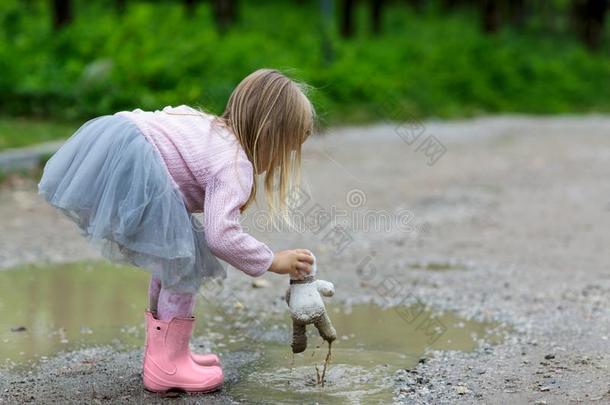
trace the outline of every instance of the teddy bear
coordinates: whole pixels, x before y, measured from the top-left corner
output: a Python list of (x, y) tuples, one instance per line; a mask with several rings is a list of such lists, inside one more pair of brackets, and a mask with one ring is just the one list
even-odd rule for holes
[(285, 298), (287, 304), (293, 321), (293, 340), (291, 345), (293, 353), (300, 353), (305, 351), (307, 345), (306, 326), (312, 323), (317, 328), (321, 337), (330, 344), (336, 339), (336, 332), (327, 313), (321, 296), (330, 297), (334, 295), (334, 285), (330, 282), (316, 279), (317, 267), (314, 255), (314, 262), (312, 266), (312, 271), (304, 279), (300, 280), (291, 278), (289, 287), (286, 293)]

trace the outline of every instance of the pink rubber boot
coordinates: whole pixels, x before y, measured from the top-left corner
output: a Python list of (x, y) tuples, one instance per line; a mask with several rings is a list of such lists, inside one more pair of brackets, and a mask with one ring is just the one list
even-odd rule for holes
[[(220, 360), (217, 355), (212, 353), (202, 354), (192, 353), (189, 348), (190, 355), (195, 363), (204, 366), (221, 366)], [(151, 318), (154, 319), (156, 318), (156, 311), (146, 311), (147, 315), (147, 320), (149, 319), (148, 314), (151, 313)]]
[(219, 357), (215, 354), (211, 353), (203, 354), (199, 354), (190, 352), (191, 357), (196, 364), (203, 366), (221, 366)]
[(217, 390), (222, 386), (224, 379), (222, 369), (217, 366), (201, 366), (194, 362), (189, 351), (189, 341), (192, 334), (194, 323), (194, 318), (174, 318), (170, 321), (161, 321), (153, 317), (151, 312), (146, 311), (146, 340), (143, 367), (143, 382), (146, 389), (155, 392), (166, 392), (173, 389), (189, 392), (209, 392)]

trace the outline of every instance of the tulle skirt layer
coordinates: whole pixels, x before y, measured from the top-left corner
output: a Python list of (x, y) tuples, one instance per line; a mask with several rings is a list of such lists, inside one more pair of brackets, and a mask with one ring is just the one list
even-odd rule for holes
[(164, 287), (185, 292), (196, 292), (205, 278), (226, 278), (225, 269), (209, 250), (200, 218), (188, 212), (182, 195), (170, 176), (161, 158), (155, 148), (142, 134), (137, 126), (127, 118), (119, 115), (104, 115), (92, 119), (83, 124), (51, 158), (46, 164), (39, 185), (39, 193), (51, 204), (59, 209), (76, 223), (82, 234), (101, 251), (103, 256), (115, 262), (135, 265), (159, 276)]

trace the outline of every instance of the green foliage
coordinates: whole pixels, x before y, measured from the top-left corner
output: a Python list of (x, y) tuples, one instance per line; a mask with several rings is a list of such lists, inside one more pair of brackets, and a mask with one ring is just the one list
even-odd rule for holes
[[(186, 18), (182, 2), (129, 2), (125, 14), (119, 15), (105, 2), (77, 2), (74, 22), (57, 33), (53, 32), (47, 2), (21, 2), (14, 0), (0, 4), (0, 111), (6, 114), (44, 115), (71, 120), (88, 118), (125, 109), (159, 109), (166, 105), (188, 104), (201, 106), (215, 113), (221, 112), (231, 91), (241, 78), (259, 67), (275, 67), (311, 84), (316, 89), (312, 96), (324, 123), (342, 120), (405, 119), (414, 116), (452, 117), (491, 112), (559, 113), (610, 110), (610, 57), (604, 52), (593, 54), (586, 51), (572, 35), (541, 35), (532, 29), (519, 32), (507, 28), (493, 37), (479, 33), (477, 15), (469, 8), (446, 14), (435, 10), (417, 15), (402, 2), (390, 3), (384, 13), (383, 34), (378, 37), (369, 35), (365, 4), (359, 5), (356, 37), (348, 40), (338, 38), (336, 27), (331, 30), (333, 61), (325, 61), (322, 55), (322, 23), (318, 2), (241, 2), (240, 21), (222, 36), (215, 29), (208, 2), (201, 2), (194, 17)], [(0, 122), (0, 148), (7, 146), (11, 135), (4, 135)], [(32, 138), (55, 137), (51, 131)]]

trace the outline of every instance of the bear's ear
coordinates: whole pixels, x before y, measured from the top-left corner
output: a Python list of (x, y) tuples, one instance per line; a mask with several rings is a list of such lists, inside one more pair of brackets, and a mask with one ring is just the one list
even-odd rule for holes
[(332, 283), (324, 280), (316, 280), (316, 286), (321, 295), (328, 297), (329, 297), (333, 296), (335, 291), (334, 286)]

